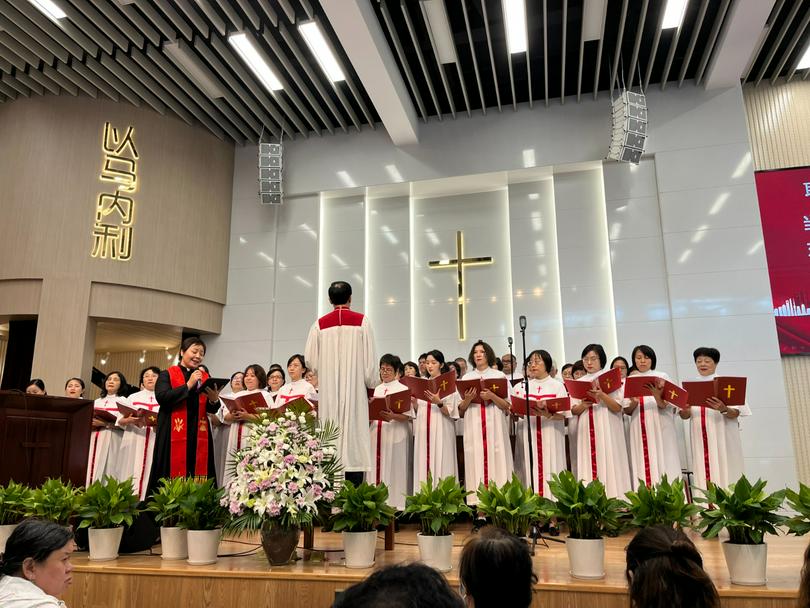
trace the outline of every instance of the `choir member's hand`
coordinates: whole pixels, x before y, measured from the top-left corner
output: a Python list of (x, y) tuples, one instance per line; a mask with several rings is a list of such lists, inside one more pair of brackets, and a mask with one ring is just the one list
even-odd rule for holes
[(244, 410), (236, 410), (230, 413), (232, 421), (241, 422), (246, 420), (247, 414)]
[(441, 398), (440, 398), (438, 393), (433, 393), (427, 390), (425, 390), (425, 395), (427, 396), (427, 400), (432, 403), (437, 404), (441, 404)]
[(663, 383), (656, 382), (646, 385), (646, 387), (653, 395), (657, 400), (661, 400), (663, 392)]
[(629, 405), (631, 409), (635, 409), (639, 404), (639, 399), (635, 397), (631, 397), (633, 398), (629, 398)]
[(713, 397), (708, 397), (705, 402), (712, 408), (718, 411), (723, 411), (727, 407), (719, 398)]
[(386, 422), (394, 420), (393, 414), (394, 413), (389, 410), (381, 410), (380, 415), (381, 419)]
[(476, 389), (471, 387), (465, 391), (464, 397), (463, 401), (466, 402), (467, 407), (470, 403), (471, 403), (476, 396), (477, 391)]
[(542, 402), (536, 405), (534, 401), (530, 407), (531, 415), (536, 416), (540, 416), (547, 412)]
[(102, 429), (107, 427), (107, 423), (104, 421), (98, 419), (93, 417), (92, 422), (92, 427), (96, 429)]
[(593, 398), (596, 404), (597, 403), (605, 396), (605, 393), (599, 388), (595, 388), (588, 391), (589, 393)]
[(222, 426), (222, 423), (218, 417), (214, 414), (208, 414), (209, 422), (212, 428), (216, 428), (217, 427)]
[(186, 384), (189, 390), (193, 390), (196, 386), (198, 382), (201, 382), (202, 376), (202, 371), (196, 368), (191, 374)]
[(216, 390), (211, 388), (206, 388), (205, 390), (207, 398), (210, 403), (215, 403), (219, 401), (219, 392), (218, 387)]
[(124, 416), (118, 420), (118, 425), (121, 426), (138, 425), (139, 421), (141, 421), (140, 417), (134, 416)]
[(494, 402), (493, 396), (495, 396), (496, 395), (489, 390), (487, 389), (482, 389), (480, 392), (480, 396), (482, 400), (490, 402)]

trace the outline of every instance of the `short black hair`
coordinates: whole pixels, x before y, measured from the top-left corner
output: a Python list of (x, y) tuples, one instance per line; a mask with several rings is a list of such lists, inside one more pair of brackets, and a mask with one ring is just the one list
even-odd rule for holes
[(452, 361), (447, 362), (447, 366), (452, 368), (455, 369), (457, 377), (461, 379), (462, 373), (461, 368), (458, 362), (454, 360)]
[(412, 361), (408, 361), (404, 363), (403, 368), (403, 374), (404, 376), (404, 371), (406, 367), (410, 367), (413, 369), (417, 376), (419, 375), (419, 368), (417, 363)]
[(293, 361), (297, 359), (300, 363), (303, 369), (303, 374), (306, 374), (308, 368), (304, 359), (304, 355), (300, 354), (294, 354), (288, 359), (287, 364), (288, 368)]
[[(574, 368), (573, 367), (574, 364), (570, 363), (565, 363), (567, 364), (564, 364), (560, 371), (560, 373), (564, 373), (566, 369), (570, 368)], [(572, 372), (573, 374), (573, 369)]]
[(180, 349), (181, 353), (187, 350), (194, 345), (198, 345), (202, 346), (203, 352), (205, 355), (206, 351), (206, 345), (204, 341), (198, 336), (191, 336), (183, 340)]
[(397, 565), (377, 570), (361, 582), (348, 588), (333, 604), (333, 608), (464, 608), (464, 602), (437, 570), (420, 563)]
[(27, 519), (18, 524), (6, 542), (5, 550), (0, 561), (0, 575), (16, 575), (21, 573), (24, 561), (30, 558), (38, 563), (42, 563), (55, 551), (60, 549), (73, 539), (73, 533), (71, 529), (53, 522), (39, 519)]
[(286, 374), (284, 369), (278, 364), (272, 364), (267, 371), (267, 377), (269, 382), (269, 378), (273, 373), (278, 372), (281, 374), (282, 380), (284, 382), (286, 382)]
[(114, 374), (118, 376), (120, 381), (120, 385), (117, 394), (117, 396), (127, 397), (129, 393), (129, 386), (125, 377), (123, 373), (119, 371), (112, 371), (105, 376), (104, 381), (100, 395), (103, 398), (107, 396), (106, 382), (108, 378)]
[[(258, 383), (259, 390), (260, 390), (267, 386), (267, 375), (263, 367), (259, 363), (255, 363), (247, 366), (244, 371), (246, 377), (247, 371), (252, 370), (257, 379)], [(243, 383), (244, 385), (244, 378)]]
[(550, 374), (553, 366), (553, 361), (551, 355), (546, 350), (538, 349), (531, 352), (528, 356), (526, 360), (526, 364), (536, 355), (542, 360), (545, 366), (546, 373)]
[(718, 349), (711, 347), (698, 347), (693, 353), (693, 359), (696, 361), (698, 357), (703, 356), (709, 357), (713, 360), (715, 364), (718, 364), (720, 360), (720, 353)]
[(140, 373), (139, 382), (139, 386), (143, 384), (144, 376), (146, 372), (150, 371), (158, 375), (160, 374), (160, 368), (156, 366), (150, 366), (143, 369)]
[(391, 366), (394, 370), (394, 371), (400, 375), (404, 375), (404, 366), (401, 360), (398, 356), (388, 353), (380, 357), (379, 366), (381, 367), (385, 365)]
[(577, 360), (572, 364), (572, 374), (576, 372), (577, 371), (586, 371), (583, 364), (582, 360)]
[(80, 378), (76, 377), (72, 377), (67, 380), (65, 384), (65, 388), (67, 388), (67, 386), (71, 381), (75, 381), (78, 382), (83, 390), (86, 388), (84, 381)]
[[(643, 354), (648, 358), (651, 359), (651, 368), (653, 371), (656, 367), (657, 361), (657, 357), (654, 350), (650, 346), (644, 345), (637, 345), (633, 350), (631, 355), (632, 363), (633, 368), (635, 368), (635, 357), (637, 352), (641, 352)], [(628, 373), (630, 369), (628, 365)], [(627, 364), (626, 360), (625, 362), (626, 366)]]
[(38, 378), (34, 378), (30, 380), (29, 381), (26, 386), (26, 389), (31, 386), (34, 385), (44, 392), (46, 392), (46, 390), (45, 385), (43, 380)]
[(593, 343), (586, 346), (582, 351), (581, 358), (584, 359), (587, 354), (592, 351), (598, 355), (600, 362), (600, 368), (604, 368), (607, 362), (607, 356), (605, 351), (602, 345)]
[(352, 289), (350, 284), (344, 281), (335, 281), (329, 286), (328, 293), (329, 301), (336, 306), (347, 304), (352, 295)]

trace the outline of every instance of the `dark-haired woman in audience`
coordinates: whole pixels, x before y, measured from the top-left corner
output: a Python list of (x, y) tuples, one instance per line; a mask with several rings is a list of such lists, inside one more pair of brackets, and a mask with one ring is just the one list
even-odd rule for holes
[[(412, 441), (411, 422), (414, 415), (411, 407), (406, 413), (397, 413), (389, 411), (382, 411), (383, 420), (370, 420), (370, 445), (372, 456), (372, 470), (366, 473), (366, 482), (373, 484), (385, 483), (389, 490), (389, 504), (399, 511), (405, 511), (405, 497), (411, 493), (411, 481), (413, 472), (411, 447)], [(382, 382), (374, 390), (374, 397), (382, 397), (408, 390), (400, 381), (403, 366), (399, 357), (391, 354), (384, 354), (380, 360), (380, 377)], [(406, 395), (405, 404), (409, 404), (410, 400)]]
[[(474, 492), (466, 498), (470, 505), (478, 504), (476, 491), (480, 484), (488, 485), (491, 479), (499, 486), (509, 481), (514, 470), (513, 459), (509, 435), (510, 427), (510, 401), (489, 390), (481, 390), (479, 394), (483, 403), (471, 403), (476, 391), (470, 389), (463, 397), (458, 405), (458, 411), (464, 422), (464, 431), (463, 435), (466, 489)], [(472, 347), (468, 358), (470, 369), (462, 380), (507, 379), (503, 372), (493, 368), (496, 358), (493, 349), (485, 342), (479, 340)], [(507, 380), (507, 392), (510, 386)]]
[(83, 398), (85, 387), (85, 382), (80, 378), (75, 377), (68, 379), (65, 385), (65, 397), (79, 399)]
[(125, 479), (131, 477), (133, 481), (133, 486), (141, 500), (145, 500), (153, 459), (155, 440), (155, 427), (159, 406), (156, 400), (154, 389), (161, 370), (154, 365), (141, 370), (139, 381), (140, 390), (121, 401), (138, 411), (141, 416), (136, 423), (125, 426), (121, 449), (121, 469), (120, 478)]
[(680, 529), (659, 525), (641, 529), (626, 547), (626, 576), (629, 588), (631, 608), (720, 608), (720, 600), (715, 586), (703, 568), (702, 557), (695, 546)]
[(459, 574), (461, 594), (467, 606), (471, 608), (528, 608), (533, 602), (533, 586), (537, 581), (529, 548), (526, 542), (500, 528), (489, 526), (482, 529), (479, 534), (469, 538), (462, 551), (459, 567)]
[(587, 374), (579, 380), (593, 382), (594, 387), (590, 392), (590, 400), (572, 400), (572, 414), (579, 417), (577, 425), (577, 476), (586, 483), (598, 478), (604, 484), (608, 497), (621, 497), (632, 488), (626, 442), (624, 432), (622, 387), (608, 394), (600, 389), (596, 380), (606, 367), (607, 359), (603, 346), (591, 343), (582, 350), (582, 361)]
[[(567, 393), (563, 383), (551, 377), (549, 372), (552, 362), (550, 354), (544, 350), (536, 350), (529, 353), (527, 370), (529, 375), (529, 400), (539, 402), (539, 410), (532, 412), (528, 434), (525, 416), (519, 419), (516, 430), (515, 461), (515, 468), (522, 482), (528, 487), (533, 487), (536, 493), (554, 500), (548, 485), (548, 481), (553, 474), (558, 474), (566, 468), (565, 447), (565, 416), (571, 417), (570, 411), (551, 414), (545, 404), (545, 400), (566, 397)], [(514, 386), (514, 394), (521, 397), (525, 396), (525, 383)], [(529, 437), (531, 441), (531, 449), (532, 467), (529, 461)], [(530, 470), (533, 471), (533, 479), (530, 478)]]
[[(224, 417), (224, 422), (230, 425), (228, 444), (223, 479), (223, 486), (227, 487), (234, 474), (235, 458), (235, 452), (243, 448), (246, 432), (245, 423), (255, 419), (255, 415), (239, 410), (231, 412), (226, 410)], [(272, 407), (273, 403), (272, 399), (263, 388), (267, 385), (266, 373), (261, 365), (254, 363), (246, 367), (243, 379), (245, 390), (235, 393), (232, 397), (237, 398), (247, 395), (255, 395), (259, 402), (258, 407)]]
[(419, 377), (419, 366), (415, 362), (409, 361), (404, 364), (404, 376), (415, 377)]
[[(752, 415), (748, 405), (738, 406), (727, 406), (719, 399), (713, 397), (707, 400), (707, 407), (692, 407), (680, 411), (680, 416), (685, 419), (691, 419), (690, 438), (692, 453), (693, 486), (702, 489), (707, 489), (707, 480), (723, 487), (727, 487), (738, 480), (743, 473), (743, 455), (738, 417)], [(699, 376), (693, 380), (700, 381), (713, 381), (721, 355), (717, 349), (709, 347), (700, 347), (694, 351), (693, 356)]]
[(30, 380), (26, 387), (25, 393), (33, 395), (48, 395), (45, 387), (44, 381), (38, 378)]
[(317, 393), (315, 389), (304, 377), (307, 371), (305, 360), (303, 355), (299, 354), (295, 354), (288, 359), (287, 368), (287, 374), (289, 379), (282, 387), (279, 391), (276, 397), (274, 407), (278, 408), (287, 404), (296, 399), (301, 398), (305, 399), (310, 402), (313, 406), (317, 406)]
[(627, 360), (622, 356), (617, 356), (611, 361), (610, 368), (612, 369), (616, 368), (620, 369), (622, 379), (626, 378), (631, 368)]
[(663, 393), (663, 382), (669, 379), (667, 374), (655, 370), (657, 358), (653, 349), (645, 344), (634, 347), (632, 354), (633, 366), (631, 375), (650, 377), (649, 389), (652, 395), (625, 399), (624, 404), (625, 413), (630, 417), (629, 437), (630, 441), (630, 460), (633, 484), (644, 483), (649, 487), (660, 482), (664, 474), (670, 482), (681, 477), (681, 466), (675, 427), (675, 407), (666, 402)]
[[(435, 482), (448, 476), (458, 477), (458, 466), (456, 452), (456, 439), (454, 422), (458, 417), (458, 396), (455, 392), (441, 399), (438, 394), (426, 392), (425, 396), (411, 399), (417, 412), (414, 424), (414, 464), (413, 483), (415, 489), (428, 478), (429, 472)], [(426, 355), (425, 361), (428, 377), (435, 378), (448, 370), (443, 354), (437, 350), (431, 350)]]
[(87, 485), (100, 479), (106, 474), (119, 479), (121, 466), (120, 453), (123, 434), (123, 429), (127, 424), (135, 422), (136, 418), (124, 418), (118, 410), (117, 402), (119, 399), (123, 401), (128, 389), (126, 378), (121, 372), (115, 371), (109, 373), (105, 378), (101, 396), (95, 400), (94, 409), (104, 411), (115, 416), (116, 422), (110, 422), (94, 417), (92, 423), (93, 427), (87, 470)]
[(802, 566), (797, 607), (798, 608), (810, 608), (810, 546), (809, 544), (806, 550), (805, 549), (803, 568)]
[(57, 598), (67, 590), (72, 581), (70, 557), (75, 549), (72, 531), (67, 527), (48, 521), (36, 519), (27, 519), (20, 523), (14, 530), (6, 542), (5, 551), (0, 557), (0, 605), (4, 608), (64, 608), (65, 604)]

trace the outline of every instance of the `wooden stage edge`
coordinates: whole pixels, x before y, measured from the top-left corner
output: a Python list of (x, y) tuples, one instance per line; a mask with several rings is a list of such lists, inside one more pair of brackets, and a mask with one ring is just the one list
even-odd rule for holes
[[(332, 604), (336, 591), (344, 589), (366, 578), (374, 569), (349, 569), (343, 566), (340, 534), (315, 532), (315, 549), (325, 550), (323, 561), (299, 561), (292, 565), (270, 568), (260, 547), (249, 555), (223, 556), (254, 550), (259, 542), (256, 536), (222, 541), (218, 563), (207, 566), (190, 566), (184, 561), (161, 560), (158, 546), (150, 553), (127, 555), (109, 562), (91, 562), (85, 553), (77, 553), (72, 560), (74, 565), (73, 584), (64, 598), (69, 608), (210, 607), (240, 606), (298, 608), (327, 608)], [(533, 568), (538, 577), (533, 607), (554, 608), (626, 608), (629, 604), (624, 574), (624, 550), (632, 535), (606, 539), (606, 576), (603, 580), (589, 581), (574, 579), (569, 574), (565, 544), (549, 542), (547, 547), (538, 544)], [(689, 532), (703, 556), (704, 564), (719, 590), (723, 606), (731, 608), (794, 608), (806, 539), (780, 536), (768, 538), (768, 584), (762, 588), (731, 585), (719, 540), (703, 540), (697, 533)], [(398, 533), (394, 551), (383, 551), (383, 534), (379, 533), (375, 568), (417, 561), (416, 527), (408, 524)], [(452, 587), (458, 589), (458, 563), (464, 539), (470, 534), (470, 525), (456, 526), (453, 553), (453, 570), (445, 574)]]

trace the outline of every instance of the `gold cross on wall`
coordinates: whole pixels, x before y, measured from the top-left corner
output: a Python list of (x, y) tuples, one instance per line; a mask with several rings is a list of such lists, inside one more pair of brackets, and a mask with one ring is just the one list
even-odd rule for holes
[(464, 268), (470, 266), (474, 266), (489, 265), (493, 263), (493, 258), (488, 256), (480, 257), (464, 258), (463, 247), (463, 235), (462, 231), (457, 231), (456, 236), (456, 258), (449, 260), (437, 260), (428, 262), (428, 267), (435, 269), (447, 268), (456, 270), (457, 278), (458, 333), (459, 341), (464, 341), (466, 336), (465, 300), (464, 283)]

